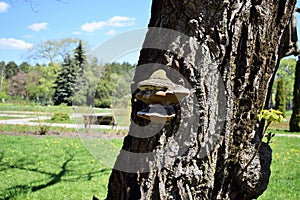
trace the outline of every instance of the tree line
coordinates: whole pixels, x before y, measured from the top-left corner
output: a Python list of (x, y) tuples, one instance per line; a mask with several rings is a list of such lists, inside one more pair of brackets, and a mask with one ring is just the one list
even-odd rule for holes
[[(39, 56), (46, 61), (50, 61), (49, 64), (39, 64), (31, 65), (25, 62), (18, 65), (13, 61), (6, 63), (4, 61), (0, 62), (0, 99), (4, 100), (22, 100), (45, 104), (51, 104), (58, 105), (63, 103), (69, 105), (93, 105), (106, 108), (111, 106), (111, 97), (116, 87), (117, 82), (124, 74), (128, 74), (135, 66), (128, 63), (113, 63), (104, 65), (97, 63), (96, 59), (91, 57), (84, 47), (83, 43), (74, 39), (67, 38), (56, 41), (47, 41), (39, 45), (30, 57), (38, 58)], [(275, 82), (272, 89), (272, 97), (270, 103), (270, 107), (280, 110), (285, 114), (286, 109), (292, 109), (293, 105), (293, 88), (295, 77), (295, 73), (296, 59), (292, 58), (282, 59), (276, 75)], [(72, 45), (77, 41), (78, 46), (71, 50)], [(56, 47), (50, 51), (49, 45)], [(60, 63), (58, 58), (63, 59)], [(45, 53), (41, 54), (42, 50)]]
[[(39, 64), (31, 65), (25, 62), (18, 65), (13, 61), (6, 63), (4, 61), (0, 62), (0, 98), (2, 101), (9, 100), (23, 100), (38, 103), (59, 105), (63, 103), (67, 105), (93, 105), (97, 107), (111, 107), (111, 99), (117, 86), (117, 83), (124, 74), (130, 75), (130, 70), (136, 66), (126, 63), (114, 63), (102, 65), (97, 62), (96, 58), (93, 58), (85, 48), (81, 40), (69, 38), (65, 38), (60, 40), (50, 40), (37, 45), (37, 46), (31, 53), (30, 58), (43, 60), (49, 64)], [(286, 109), (292, 109), (294, 96), (293, 89), (295, 78), (296, 59), (293, 58), (281, 59), (272, 90), (272, 97), (270, 100), (270, 107), (282, 111), (285, 116)], [(126, 88), (123, 84), (122, 88)], [(64, 61), (60, 62), (61, 58)]]
[(111, 97), (120, 78), (136, 66), (126, 63), (121, 63), (99, 64), (96, 58), (91, 57), (86, 51), (82, 42), (78, 40), (78, 45), (71, 52), (67, 52), (62, 56), (63, 62), (55, 62), (52, 55), (49, 64), (39, 64), (31, 65), (26, 62), (24, 62), (19, 65), (12, 61), (5, 63), (4, 61), (0, 62), (0, 98), (3, 102), (13, 100), (19, 100), (33, 102), (45, 105), (58, 105), (62, 104), (71, 105), (83, 105), (101, 107), (111, 107)]
[[(32, 52), (31, 58), (42, 58), (50, 64), (39, 64), (31, 65), (25, 62), (18, 65), (13, 61), (6, 63), (4, 61), (0, 62), (1, 79), (0, 82), (0, 98), (2, 101), (15, 99), (28, 101), (45, 104), (51, 104), (58, 105), (62, 103), (69, 105), (75, 104), (78, 105), (94, 105), (97, 107), (111, 107), (111, 97), (116, 88), (116, 84), (122, 75), (130, 72), (135, 66), (128, 63), (113, 63), (104, 65), (98, 64), (96, 59), (91, 57), (85, 49), (81, 40), (77, 41), (76, 39), (67, 38), (59, 40), (47, 41), (38, 45), (36, 49)], [(272, 89), (272, 97), (270, 103), (270, 107), (280, 110), (285, 114), (286, 109), (292, 109), (293, 105), (293, 88), (295, 77), (295, 73), (296, 59), (292, 58), (282, 59), (276, 75), (275, 82)], [(75, 42), (79, 45), (71, 50)], [(63, 62), (58, 61), (63, 58)], [(56, 48), (48, 48), (50, 46)]]

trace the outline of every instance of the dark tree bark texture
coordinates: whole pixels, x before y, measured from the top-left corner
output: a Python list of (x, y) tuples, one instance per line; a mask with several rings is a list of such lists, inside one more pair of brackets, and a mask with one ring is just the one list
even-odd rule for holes
[[(138, 117), (136, 113), (147, 105), (135, 98), (135, 84), (148, 78), (158, 68), (153, 64), (145, 73), (143, 65), (151, 63), (162, 64), (179, 72), (190, 84), (195, 95), (197, 110), (191, 109), (188, 104), (180, 110), (181, 114), (176, 117), (170, 124), (166, 124), (160, 132), (152, 137), (142, 138), (132, 136), (133, 124), (130, 128), (129, 134), (124, 140), (122, 150), (136, 153), (159, 152), (165, 147), (176, 149), (176, 142), (175, 138), (181, 121), (193, 116), (199, 116), (197, 125), (189, 124), (182, 126), (189, 126), (188, 138), (185, 144), (189, 147), (179, 156), (173, 157), (163, 152), (153, 161), (145, 162), (145, 167), (149, 168), (149, 172), (143, 172), (130, 173), (115, 169), (113, 170), (109, 181), (107, 199), (115, 200), (120, 199), (243, 199), (253, 199), (262, 194), (267, 187), (270, 175), (271, 155), (272, 151), (268, 145), (263, 143), (253, 161), (249, 163), (255, 151), (258, 142), (253, 139), (257, 128), (257, 115), (264, 105), (269, 82), (279, 61), (279, 50), (284, 31), (289, 22), (296, 0), (290, 0), (212, 1), (204, 0), (153, 0), (151, 16), (149, 26), (174, 30), (190, 37), (189, 43), (179, 37), (176, 41), (167, 41), (164, 35), (157, 35), (149, 30), (144, 44), (168, 43), (173, 52), (157, 49), (143, 48), (140, 53), (140, 57), (133, 83), (132, 108), (131, 120), (136, 124), (143, 125), (146, 121)], [(215, 62), (224, 84), (224, 123), (216, 143), (210, 151), (203, 151), (203, 147), (214, 134), (213, 122), (218, 104), (218, 100), (211, 97), (220, 95), (220, 90), (214, 90), (209, 82), (205, 81), (206, 70), (205, 66), (199, 66), (196, 49), (206, 48)], [(126, 159), (120, 154), (117, 162)], [(158, 163), (168, 163), (161, 167)]]
[[(296, 12), (300, 12), (296, 8), (291, 17), (290, 23), (289, 24), (285, 29), (283, 35), (281, 39), (278, 56), (279, 56), (279, 60), (287, 56), (293, 55), (297, 57), (299, 53), (298, 44), (297, 30), (296, 23)], [(272, 92), (272, 87), (274, 83), (276, 75), (276, 73), (279, 67), (280, 62), (277, 62), (277, 64), (275, 68), (275, 71), (269, 83), (267, 96), (266, 98), (265, 109), (269, 109), (270, 108), (269, 104)]]

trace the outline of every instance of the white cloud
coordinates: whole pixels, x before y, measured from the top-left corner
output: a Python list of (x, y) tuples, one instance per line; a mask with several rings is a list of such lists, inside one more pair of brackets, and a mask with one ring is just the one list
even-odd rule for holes
[(135, 21), (135, 18), (133, 18), (122, 16), (115, 16), (111, 18), (108, 21), (109, 26), (115, 27), (119, 27), (128, 26), (134, 25)]
[(18, 50), (27, 50), (33, 48), (33, 44), (25, 42), (26, 41), (16, 39), (14, 38), (0, 38), (0, 49), (3, 50), (13, 49)]
[(94, 32), (96, 30), (102, 29), (105, 25), (106, 27), (106, 22), (102, 21), (98, 21), (100, 22), (96, 22), (86, 23), (81, 26), (81, 28), (82, 30), (88, 32)]
[(46, 30), (48, 25), (48, 23), (47, 22), (44, 22), (40, 23), (35, 23), (28, 26), (29, 29), (33, 31), (37, 31), (37, 32), (41, 30)]
[(93, 32), (97, 30), (99, 30), (105, 27), (120, 27), (131, 26), (135, 24), (135, 18), (133, 18), (122, 16), (115, 16), (105, 21), (97, 21), (91, 22), (86, 23), (81, 26), (81, 30), (88, 32)]
[(8, 4), (4, 2), (0, 2), (0, 13), (6, 12), (9, 7), (9, 4)]
[(111, 30), (107, 32), (106, 35), (115, 35), (116, 33), (116, 31), (115, 30)]

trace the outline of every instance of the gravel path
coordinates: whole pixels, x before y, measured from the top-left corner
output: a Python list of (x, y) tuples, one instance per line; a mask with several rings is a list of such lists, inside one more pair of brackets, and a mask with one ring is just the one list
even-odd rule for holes
[[(83, 123), (81, 124), (63, 124), (59, 123), (39, 122), (35, 122), (33, 121), (46, 120), (52, 118), (49, 116), (41, 116), (24, 118), (26, 114), (33, 114), (33, 112), (12, 112), (10, 113), (6, 113), (4, 114), (0, 113), (0, 116), (20, 117), (24, 117), (23, 118), (15, 119), (10, 119), (0, 120), (0, 124), (24, 125), (37, 126), (45, 125), (50, 126), (62, 127), (69, 128), (77, 128), (75, 129), (85, 128)], [(91, 125), (90, 129), (97, 129), (95, 128), (102, 129), (110, 129), (113, 127), (109, 125)], [(276, 136), (283, 137), (293, 137), (300, 138), (300, 133), (298, 134), (276, 134)], [(122, 126), (118, 126), (113, 129), (117, 130), (128, 130), (128, 127)], [(82, 114), (73, 114), (72, 117), (82, 117)], [(104, 115), (110, 113), (101, 113)]]
[[(14, 119), (8, 119), (0, 120), (0, 124), (5, 124), (20, 125), (39, 126), (43, 125), (59, 127), (71, 128), (75, 128), (77, 129), (81, 128), (85, 128), (84, 124), (65, 124), (59, 123), (39, 122), (33, 122), (36, 121), (43, 120), (47, 120), (51, 118), (50, 116), (36, 116), (38, 117), (33, 117)], [(109, 125), (91, 125), (90, 129), (97, 129), (95, 128), (106, 129), (110, 129), (113, 127)], [(19, 117), (24, 117), (24, 113), (22, 113), (19, 115), (15, 114), (0, 114), (0, 116)], [(124, 126), (118, 126), (114, 128), (116, 129), (114, 130), (126, 130), (129, 128)], [(83, 115), (79, 114), (75, 114), (71, 116), (74, 117), (80, 117)], [(104, 116), (107, 113), (103, 113)]]
[(275, 136), (284, 137), (293, 137), (300, 138), (300, 134), (275, 134)]

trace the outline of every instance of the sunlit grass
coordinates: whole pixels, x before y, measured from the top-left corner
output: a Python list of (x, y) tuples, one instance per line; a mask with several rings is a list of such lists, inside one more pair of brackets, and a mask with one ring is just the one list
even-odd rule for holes
[(271, 146), (273, 150), (273, 159), (271, 167), (271, 175), (270, 182), (268, 188), (265, 192), (258, 200), (281, 200), (285, 199), (292, 200), (296, 200), (300, 199), (300, 167), (299, 169), (300, 163), (300, 138), (278, 137), (274, 137), (271, 142)]
[[(109, 160), (112, 164), (122, 144), (122, 140), (108, 140), (92, 138), (67, 138), (56, 136), (44, 136), (40, 137), (30, 136), (12, 136), (0, 134), (0, 199), (72, 199), (91, 199), (94, 194), (101, 199), (105, 197), (107, 190), (107, 186), (110, 170), (105, 163)], [(269, 186), (267, 190), (258, 200), (290, 199), (295, 200), (300, 199), (300, 152), (300, 138), (276, 137), (272, 139), (271, 144), (273, 151), (272, 173)], [(0, 113), (11, 112), (34, 112), (25, 115), (37, 116), (42, 115), (50, 115), (56, 112), (66, 112), (70, 114), (95, 113), (112, 113), (116, 118), (118, 125), (129, 125), (130, 112), (126, 110), (108, 109), (97, 109), (86, 107), (46, 106), (7, 104), (0, 104)], [(85, 133), (125, 135), (128, 130), (118, 130), (115, 128), (108, 128), (104, 129), (96, 128), (87, 129), (83, 128), (78, 129), (61, 127), (49, 127), (49, 130), (59, 134), (68, 132), (77, 133)], [(42, 121), (40, 126), (18, 125), (0, 124), (0, 133), (9, 133), (26, 134), (32, 132), (38, 133), (42, 125)], [(288, 133), (288, 121), (278, 124), (274, 123), (269, 129), (276, 134)], [(83, 124), (83, 117), (76, 117), (72, 120), (79, 124)], [(46, 120), (45, 126), (52, 124)], [(10, 117), (4, 118), (2, 119), (11, 119)]]
[(75, 107), (69, 106), (42, 106), (34, 104), (27, 104), (5, 103), (0, 103), (0, 111), (1, 113), (14, 112), (29, 112), (44, 113), (48, 113), (65, 112), (71, 114), (75, 113), (88, 112), (86, 111), (93, 113), (111, 113), (111, 109), (107, 108), (99, 108), (85, 107), (81, 107), (73, 106)]
[[(31, 133), (33, 132), (38, 133), (38, 132), (42, 126), (48, 126), (47, 124), (42, 125), (42, 124), (38, 126), (23, 125), (5, 124), (0, 124), (0, 132), (5, 133), (23, 133), (21, 134)], [(59, 127), (53, 126), (49, 126), (49, 130), (49, 131), (58, 132), (56, 133), (67, 132), (74, 132), (78, 131), (74, 128)]]
[(51, 113), (64, 111), (65, 112), (71, 113), (72, 111), (72, 107), (62, 106), (41, 106), (33, 104), (24, 104), (6, 103), (0, 103), (0, 111), (8, 111), (27, 112), (42, 112)]
[[(0, 139), (1, 143), (0, 148), (0, 199), (28, 199), (32, 200), (45, 199), (91, 199), (93, 195), (103, 199), (105, 197), (108, 180), (111, 170), (105, 166), (103, 162), (94, 157), (88, 152), (84, 143), (78, 138), (43, 137), (21, 136), (16, 136), (0, 135)], [(119, 149), (121, 145), (121, 141), (115, 140), (104, 140), (98, 139), (93, 141), (100, 144), (96, 147), (100, 151), (105, 151), (107, 155), (109, 152), (105, 149), (108, 144), (112, 144)], [(116, 157), (116, 154), (110, 154), (109, 157)]]
[[(105, 197), (109, 175), (111, 171), (104, 165), (107, 160), (115, 158), (123, 141), (115, 139), (114, 140), (92, 139), (83, 140), (76, 138), (67, 138), (52, 136), (39, 137), (27, 136), (14, 136), (0, 135), (1, 144), (0, 149), (0, 199), (8, 198), (15, 199), (89, 199), (94, 195), (102, 199)], [(258, 200), (266, 200), (283, 199), (296, 200), (300, 198), (300, 167), (300, 139), (284, 137), (274, 137), (271, 144), (273, 151), (272, 173), (268, 189)], [(117, 147), (111, 152), (108, 147)], [(90, 154), (87, 149), (95, 155), (97, 158)], [(102, 157), (99, 159), (104, 154), (106, 158)], [(96, 155), (95, 152), (101, 152)]]
[(30, 116), (11, 116), (7, 115), (9, 116), (0, 116), (0, 120), (6, 120), (15, 119), (19, 119), (30, 118)]

